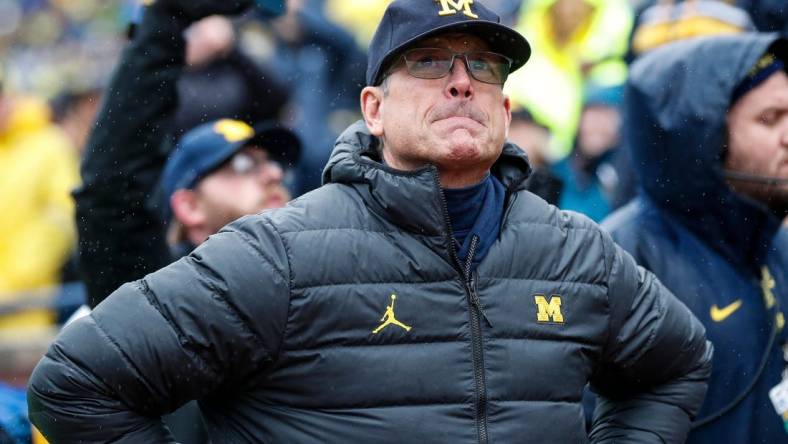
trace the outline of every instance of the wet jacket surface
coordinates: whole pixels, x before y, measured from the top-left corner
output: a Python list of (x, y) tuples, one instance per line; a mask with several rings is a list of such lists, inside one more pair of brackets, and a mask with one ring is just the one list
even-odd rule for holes
[(509, 144), (492, 171), (508, 190), (500, 237), (470, 276), (456, 260), (437, 172), (433, 166), (410, 172), (393, 171), (378, 162), (376, 142), (359, 122), (341, 136), (323, 176), (326, 185), (283, 208), (240, 219), (212, 237), (185, 258), (138, 281), (123, 285), (86, 317), (65, 328), (34, 372), (29, 388), (30, 418), (54, 442), (169, 442), (171, 438), (158, 417), (191, 399), (199, 399), (208, 429), (218, 442), (587, 442), (580, 399), (587, 380), (604, 394), (591, 440), (598, 442), (681, 442), (705, 392), (711, 352), (699, 322), (676, 299), (586, 218), (557, 210), (521, 187), (529, 169), (524, 153)]
[(753, 380), (765, 352), (769, 356), (768, 364), (752, 390), (731, 412), (692, 433), (688, 442), (703, 443), (737, 442), (758, 443), (788, 442), (788, 436), (768, 397), (768, 391), (780, 382), (785, 363), (781, 346), (787, 340), (784, 328), (775, 338), (773, 347), (766, 351), (779, 308), (788, 306), (788, 234), (766, 207), (733, 193), (723, 179), (722, 160), (727, 131), (725, 119), (732, 91), (758, 59), (775, 40), (775, 35), (753, 34), (731, 38), (703, 39), (675, 44), (656, 51), (635, 63), (627, 89), (626, 138), (644, 191), (636, 200), (607, 219), (603, 225), (623, 248), (630, 252), (641, 265), (650, 270), (705, 323), (708, 336), (715, 346), (713, 371), (706, 400), (699, 416), (703, 420), (733, 402)]

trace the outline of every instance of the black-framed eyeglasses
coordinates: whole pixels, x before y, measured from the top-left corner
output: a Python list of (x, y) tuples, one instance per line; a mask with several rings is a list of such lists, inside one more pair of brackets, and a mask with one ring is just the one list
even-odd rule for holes
[(510, 58), (497, 53), (486, 51), (474, 51), (462, 53), (456, 53), (446, 48), (415, 48), (404, 52), (402, 56), (409, 74), (415, 77), (425, 79), (436, 79), (444, 77), (451, 71), (455, 58), (459, 57), (464, 61), (470, 75), (475, 79), (485, 83), (501, 85), (506, 81), (513, 62)]

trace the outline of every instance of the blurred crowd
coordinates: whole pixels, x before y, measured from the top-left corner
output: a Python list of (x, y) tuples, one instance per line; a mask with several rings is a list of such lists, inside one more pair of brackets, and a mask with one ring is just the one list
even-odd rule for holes
[[(0, 0), (0, 287), (0, 381), (21, 388), (30, 362), (18, 357), (18, 344), (40, 336), (43, 344), (89, 297), (80, 272), (73, 192), (87, 177), (80, 177), (80, 163), (112, 73), (141, 13), (138, 0)], [(637, 178), (622, 132), (626, 118), (620, 111), (630, 64), (640, 56), (672, 41), (700, 36), (758, 31), (788, 32), (788, 10), (781, 0), (488, 0), (484, 2), (528, 38), (534, 53), (527, 66), (510, 77), (504, 88), (513, 100), (513, 118), (509, 139), (528, 153), (534, 171), (529, 184), (531, 190), (563, 209), (578, 211), (599, 222), (637, 195)], [(226, 130), (243, 133), (262, 122), (288, 129), (300, 140), (300, 152), (277, 160), (283, 165), (281, 183), (293, 198), (320, 186), (322, 169), (340, 132), (359, 118), (359, 92), (365, 84), (366, 48), (388, 0), (289, 0), (284, 11), (276, 11), (276, 1), (238, 17), (212, 16), (187, 28), (185, 67), (177, 82), (178, 105), (165, 131), (172, 146), (195, 127), (227, 117), (237, 123)], [(15, 427), (4, 412), (21, 401), (0, 389), (0, 428), (20, 442), (31, 439), (27, 427)], [(170, 226), (170, 245), (200, 243), (183, 230), (178, 238)]]

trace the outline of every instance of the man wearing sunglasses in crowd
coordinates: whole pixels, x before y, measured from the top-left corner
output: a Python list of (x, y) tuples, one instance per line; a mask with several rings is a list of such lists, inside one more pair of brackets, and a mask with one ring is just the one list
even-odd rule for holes
[(324, 174), (324, 185), (284, 208), (242, 218), (208, 239), (184, 259), (115, 291), (94, 312), (63, 331), (33, 373), (29, 390), (31, 420), (53, 441), (172, 442), (159, 416), (198, 398), (209, 432), (216, 442), (588, 442), (580, 401), (588, 381), (600, 395), (591, 442), (682, 442), (704, 396), (712, 351), (699, 321), (649, 273), (640, 268), (587, 218), (558, 210), (522, 188), (530, 170), (526, 154), (506, 140), (511, 105), (501, 89), (508, 73), (523, 66), (531, 53), (527, 41), (478, 1), (395, 0), (388, 6), (368, 51), (367, 85), (360, 96), (364, 120), (352, 125), (338, 140)]

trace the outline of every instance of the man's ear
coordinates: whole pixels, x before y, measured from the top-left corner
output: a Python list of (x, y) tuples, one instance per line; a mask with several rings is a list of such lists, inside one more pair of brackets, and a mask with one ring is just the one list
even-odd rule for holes
[(379, 137), (383, 135), (382, 111), (383, 91), (381, 87), (373, 87), (367, 86), (362, 90), (360, 98), (361, 104), (361, 110), (366, 124), (372, 135)]
[(205, 222), (205, 215), (199, 202), (199, 197), (195, 191), (187, 189), (179, 189), (173, 193), (170, 199), (170, 204), (174, 218), (186, 228), (190, 228)]

